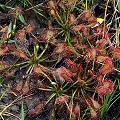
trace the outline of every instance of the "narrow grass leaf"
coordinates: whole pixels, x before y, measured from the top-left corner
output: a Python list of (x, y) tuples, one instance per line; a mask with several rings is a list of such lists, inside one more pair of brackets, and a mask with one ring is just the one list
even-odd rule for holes
[(1, 4), (0, 3), (0, 7), (5, 10), (7, 8), (13, 9), (12, 8), (12, 7)]
[(22, 115), (22, 120), (25, 120), (24, 117), (25, 119), (24, 114), (24, 105), (22, 101), (22, 107), (21, 111)]
[(120, 0), (119, 0), (118, 5), (118, 11), (120, 11)]
[(101, 115), (101, 118), (102, 120), (109, 109), (112, 101), (114, 98), (115, 93), (117, 89), (116, 87), (116, 89), (111, 95), (109, 91), (108, 95), (106, 96), (106, 100), (104, 102), (101, 112), (100, 117)]
[(19, 19), (22, 23), (26, 25), (27, 24), (23, 16), (24, 15), (19, 15)]
[(9, 40), (8, 42), (9, 44), (14, 43), (16, 43), (16, 40)]

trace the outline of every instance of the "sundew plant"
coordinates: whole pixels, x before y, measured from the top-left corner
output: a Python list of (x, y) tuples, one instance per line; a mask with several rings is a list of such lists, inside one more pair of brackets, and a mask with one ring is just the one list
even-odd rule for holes
[[(10, 88), (15, 97), (18, 96), (23, 96), (22, 109), (22, 119), (25, 119), (26, 116), (32, 117), (36, 117), (43, 113), (47, 107), (51, 107), (49, 116), (50, 120), (52, 120), (61, 115), (64, 118), (71, 120), (89, 120), (87, 119), (96, 120), (103, 119), (114, 102), (119, 98), (119, 93), (115, 92), (119, 90), (120, 64), (120, 51), (119, 42), (114, 40), (114, 37), (111, 31), (112, 31), (107, 25), (109, 21), (107, 21), (106, 13), (105, 11), (104, 19), (96, 17), (93, 11), (89, 8), (90, 4), (86, 1), (72, 0), (50, 0), (44, 2), (46, 9), (41, 10), (40, 14), (37, 12), (39, 11), (38, 6), (32, 7), (33, 1), (22, 0), (18, 6), (14, 8), (9, 8), (9, 16), (11, 16), (12, 21), (2, 26), (0, 31), (1, 35), (0, 42), (0, 83), (2, 87), (7, 81), (14, 81)], [(27, 16), (24, 12), (28, 12), (30, 9), (37, 17), (42, 14), (42, 18), (43, 18), (47, 21), (47, 25), (37, 34), (35, 33), (37, 27), (33, 21), (29, 20), (30, 16)], [(3, 120), (6, 119), (5, 112), (12, 104), (6, 108), (0, 108), (0, 115)], [(44, 97), (36, 100), (35, 96), (33, 96), (37, 94), (44, 95)], [(28, 111), (25, 115), (25, 108), (23, 108), (23, 105), (28, 107)], [(30, 100), (26, 100), (30, 96), (33, 102), (31, 106)], [(92, 1), (92, 6), (94, 2)], [(29, 19), (25, 19), (28, 17)], [(13, 114), (10, 115), (14, 116)]]

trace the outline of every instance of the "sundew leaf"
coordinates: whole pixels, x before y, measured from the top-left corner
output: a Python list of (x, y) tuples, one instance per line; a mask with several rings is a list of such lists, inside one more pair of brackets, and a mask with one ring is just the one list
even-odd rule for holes
[(75, 4), (77, 0), (67, 0), (69, 4)]

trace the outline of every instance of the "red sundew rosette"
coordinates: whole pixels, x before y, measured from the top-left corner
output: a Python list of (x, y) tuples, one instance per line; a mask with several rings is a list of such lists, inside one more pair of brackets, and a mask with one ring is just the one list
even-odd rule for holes
[(103, 49), (105, 46), (106, 45), (110, 42), (106, 39), (101, 39), (101, 41), (100, 39), (98, 43), (97, 41), (97, 44), (99, 48), (99, 49)]
[(93, 71), (92, 70), (88, 70), (88, 72), (92, 79), (93, 78), (94, 78), (95, 75)]
[(93, 27), (98, 24), (97, 19), (98, 18), (95, 18), (92, 14), (88, 19), (89, 26), (88, 24), (89, 27)]
[(111, 80), (107, 79), (105, 79), (102, 83), (98, 84), (98, 86), (96, 88), (97, 93), (101, 96), (104, 97), (102, 96), (107, 96), (108, 92), (112, 93), (114, 89), (114, 84)]
[(100, 83), (104, 81), (104, 77), (106, 76), (100, 73), (97, 74), (97, 79), (98, 83)]
[(100, 26), (96, 26), (94, 29), (94, 35), (97, 36), (102, 36), (103, 34), (103, 26), (99, 25)]
[(49, 2), (48, 0), (48, 7), (50, 8), (54, 8), (54, 10), (57, 6), (56, 2), (54, 0), (50, 0)]
[(45, 74), (46, 72), (46, 71), (41, 65), (37, 65), (33, 67), (35, 68), (33, 70), (34, 74), (40, 75), (38, 74)]
[(71, 60), (70, 59), (66, 59), (65, 62), (68, 66), (71, 72), (76, 73), (77, 71), (77, 64)]
[(23, 95), (27, 95), (30, 94), (30, 79), (28, 77), (23, 85), (21, 92)]
[(79, 103), (76, 103), (75, 107), (73, 108), (72, 112), (74, 115), (76, 119), (80, 116), (80, 107)]
[(74, 106), (71, 101), (70, 101), (68, 105), (70, 107), (67, 109), (67, 113), (70, 115), (72, 114), (71, 118), (69, 119), (72, 120), (76, 120), (80, 115), (81, 110), (80, 109), (80, 104), (77, 102)]
[(96, 101), (92, 98), (88, 99), (87, 98), (86, 102), (88, 106), (90, 109), (90, 113), (92, 120), (98, 120), (99, 118), (98, 109), (102, 108), (101, 107), (101, 105)]
[(64, 95), (65, 96), (59, 96), (57, 99), (56, 97), (55, 104), (63, 104), (68, 102), (68, 96)]
[(1, 32), (3, 33), (1, 37), (2, 40), (4, 41), (9, 40), (10, 36), (9, 34), (9, 30), (8, 30), (10, 25), (11, 24), (8, 25), (3, 27), (0, 31)]
[(77, 43), (74, 45), (76, 49), (81, 50), (87, 48), (87, 46), (86, 45), (82, 45), (82, 44)]
[(22, 80), (18, 83), (17, 84), (15, 88), (15, 91), (21, 93), (22, 93), (23, 84), (23, 80)]
[(96, 62), (100, 63), (104, 63), (105, 61), (108, 62), (106, 61), (111, 61), (111, 58), (106, 55), (102, 56), (104, 55), (98, 55), (96, 58)]
[(97, 111), (97, 110), (101, 109), (102, 105), (97, 101), (92, 98), (90, 98), (91, 102), (91, 106)]
[(107, 75), (111, 73), (115, 70), (114, 67), (113, 63), (111, 63), (113, 62), (108, 59), (106, 59), (106, 60), (99, 70), (99, 72), (100, 74)]
[(72, 83), (73, 81), (71, 78), (73, 75), (71, 72), (64, 67), (63, 66), (61, 67), (56, 69), (55, 74), (56, 72), (56, 76), (60, 82), (64, 82), (65, 81), (69, 83)]
[(99, 36), (103, 36), (103, 30), (104, 28), (105, 35), (103, 39), (108, 39), (106, 40), (110, 39), (110, 34), (108, 32), (108, 28), (107, 27), (103, 28), (105, 27), (101, 25), (97, 26), (94, 28), (94, 36), (99, 37)]
[(82, 64), (79, 64), (78, 67), (78, 71), (80, 74), (83, 70), (83, 68)]
[(59, 1), (58, 4), (58, 6), (64, 10), (66, 9), (66, 7), (64, 1)]
[(56, 54), (62, 54), (63, 52), (63, 50), (64, 52), (66, 47), (68, 47), (64, 44), (60, 45), (58, 45), (55, 49), (53, 53)]
[(99, 115), (97, 111), (91, 107), (90, 109), (90, 113), (92, 120), (99, 120)]
[(70, 19), (70, 23), (75, 24), (77, 23), (77, 21), (74, 15), (75, 14), (70, 14), (69, 19)]
[(48, 2), (48, 6), (50, 10), (50, 14), (55, 18), (57, 17), (57, 5), (55, 1), (51, 0), (49, 1)]
[(25, 52), (20, 49), (16, 49), (15, 47), (12, 47), (11, 50), (10, 54), (11, 54), (19, 58), (22, 58), (24, 60), (28, 60), (28, 58), (26, 54), (24, 53)]
[(7, 63), (3, 61), (0, 61), (0, 74), (2, 74), (10, 65)]
[(18, 42), (23, 43), (21, 44), (27, 45), (26, 33), (25, 30), (19, 30), (17, 33), (17, 38)]
[(79, 55), (75, 52), (74, 48), (73, 48), (70, 46), (66, 46), (63, 52), (63, 56), (70, 57), (71, 56), (75, 58), (79, 57), (77, 56)]
[(0, 48), (0, 56), (3, 56), (7, 54), (7, 53), (11, 48), (11, 46), (9, 45), (5, 46)]
[(97, 48), (93, 47), (89, 49), (88, 49), (85, 54), (85, 58), (88, 62), (92, 60), (96, 60), (95, 59), (98, 53), (99, 52)]
[(77, 32), (82, 31), (84, 36), (88, 36), (87, 31), (88, 31), (86, 26), (81, 24), (79, 25), (78, 25), (72, 28), (73, 31)]
[(78, 55), (72, 47), (68, 46), (67, 46), (64, 44), (57, 46), (54, 51), (55, 52), (53, 52), (55, 56), (57, 54), (58, 56), (58, 54), (63, 56), (61, 57), (68, 57), (73, 56), (71, 57), (77, 58), (78, 56)]
[(45, 105), (42, 103), (39, 104), (35, 107), (33, 107), (35, 108), (30, 110), (29, 108), (29, 112), (28, 112), (30, 117), (37, 117), (43, 110)]
[(45, 29), (42, 33), (39, 39), (40, 40), (47, 41), (55, 37), (56, 31), (51, 28), (52, 29)]
[(100, 63), (101, 64), (103, 65), (101, 66), (97, 75), (97, 79), (98, 83), (100, 83), (104, 81), (104, 77), (107, 75), (108, 75), (113, 72), (114, 72), (114, 65), (113, 67), (112, 59), (111, 58), (107, 56), (100, 55), (96, 57), (96, 62)]
[(92, 16), (92, 12), (89, 10), (82, 12), (80, 17), (82, 17), (80, 18), (84, 21), (86, 21)]
[(18, 54), (19, 56), (25, 60), (28, 60), (28, 58), (24, 52), (20, 50), (19, 49)]
[(28, 25), (25, 29), (26, 34), (27, 33), (31, 33), (34, 29), (35, 28), (31, 25)]
[(30, 78), (25, 79), (25, 81), (24, 83), (22, 79), (16, 86), (15, 91), (18, 92), (23, 95), (27, 95), (30, 94), (31, 90), (30, 86), (31, 86)]
[(111, 46), (110, 50), (111, 49), (113, 59), (115, 59), (120, 60), (120, 48), (118, 47)]
[[(71, 42), (73, 43), (74, 47), (76, 43), (77, 44), (81, 46), (84, 44), (78, 42), (80, 41), (78, 40), (82, 40), (83, 39), (83, 35), (78, 33), (79, 34), (77, 34), (71, 38)], [(85, 46), (86, 45), (84, 45), (84, 46)], [(75, 48), (76, 48), (77, 47), (75, 47)], [(83, 46), (83, 48), (84, 48), (84, 47)], [(81, 49), (81, 48), (80, 47), (80, 49)]]

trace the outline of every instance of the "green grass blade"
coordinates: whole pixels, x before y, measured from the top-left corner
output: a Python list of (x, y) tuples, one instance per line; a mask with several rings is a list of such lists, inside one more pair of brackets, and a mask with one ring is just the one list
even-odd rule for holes
[(117, 86), (115, 90), (112, 94), (108, 93), (108, 95), (107, 95), (102, 108), (100, 115), (100, 116), (102, 120), (109, 109), (110, 109), (112, 101), (113, 101), (116, 91), (118, 87)]
[(118, 11), (120, 11), (120, 0), (118, 2)]
[(21, 111), (22, 115), (22, 120), (25, 120), (24, 111), (24, 105), (22, 101), (22, 107)]
[(0, 7), (5, 10), (7, 8), (12, 9), (12, 7), (1, 4), (0, 3)]
[(26, 25), (27, 24), (23, 16), (24, 15), (19, 15), (19, 19), (22, 23)]

